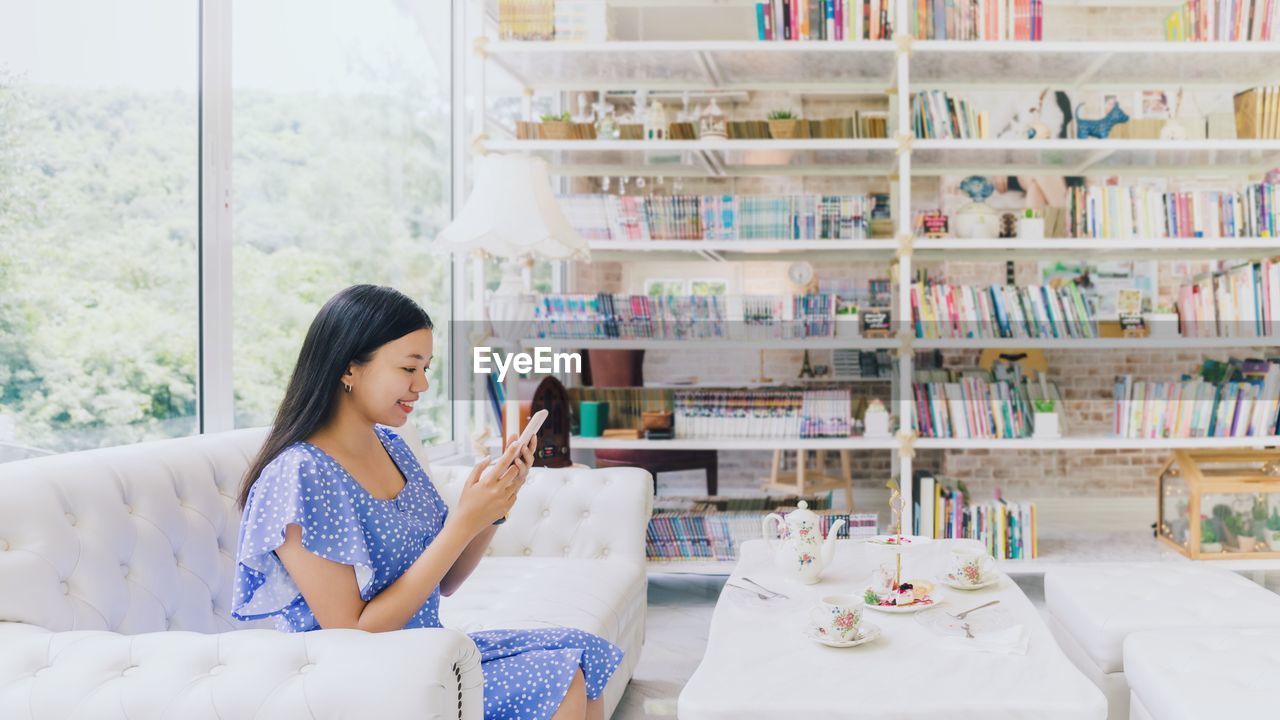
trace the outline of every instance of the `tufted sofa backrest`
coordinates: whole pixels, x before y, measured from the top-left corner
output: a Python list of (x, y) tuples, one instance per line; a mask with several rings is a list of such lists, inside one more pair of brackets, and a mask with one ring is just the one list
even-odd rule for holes
[(271, 623), (237, 623), (228, 616), (240, 515), (233, 507), (243, 476), (266, 436), (266, 427), (51, 456), (0, 465), (0, 621), (24, 622), (53, 630), (108, 630), (129, 634), (166, 630), (186, 630), (209, 633), (248, 627), (271, 627)]
[[(0, 465), (0, 620), (32, 624), (52, 630), (108, 630), (128, 634), (168, 630), (186, 630), (208, 633), (272, 625), (270, 620), (242, 624), (229, 616), (240, 511), (234, 507), (243, 475), (267, 436), (265, 427), (30, 459)], [(644, 562), (644, 536), (651, 506), (650, 476), (643, 469), (534, 469), (509, 519), (491, 543), (490, 554), (586, 557)], [(469, 467), (434, 467), (431, 478), (449, 504), (454, 505)]]
[[(652, 478), (646, 470), (628, 467), (597, 469), (572, 467), (563, 469), (533, 468), (508, 518), (491, 541), (487, 554), (497, 556), (572, 557), (645, 562), (645, 537), (652, 509)], [(471, 467), (441, 466), (434, 469), (432, 481), (449, 507), (455, 506)]]

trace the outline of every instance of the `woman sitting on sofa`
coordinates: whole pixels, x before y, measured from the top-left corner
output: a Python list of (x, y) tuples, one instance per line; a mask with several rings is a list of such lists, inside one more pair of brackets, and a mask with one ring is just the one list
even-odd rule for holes
[[(472, 468), (456, 507), (450, 511), (405, 442), (389, 428), (402, 426), (428, 384), (426, 375), (433, 352), (432, 321), (415, 302), (391, 288), (362, 285), (345, 288), (326, 303), (311, 324), (270, 434), (245, 478), (239, 500), (242, 510), (232, 616), (245, 621), (274, 616), (279, 630), (294, 632), (333, 628), (355, 628), (370, 631), (439, 627), (439, 596), (454, 593), (475, 568), (496, 530), (495, 523), (509, 512), (532, 462), (537, 437), (522, 447), (513, 442), (494, 465), (486, 457)], [(622, 659), (623, 651), (601, 638), (574, 628), (495, 630), (470, 634), (482, 654), (485, 718), (601, 718), (603, 689)]]

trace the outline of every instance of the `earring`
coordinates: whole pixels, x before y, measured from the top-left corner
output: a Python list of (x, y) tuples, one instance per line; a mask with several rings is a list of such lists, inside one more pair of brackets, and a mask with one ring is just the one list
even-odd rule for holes
[(348, 384), (343, 384), (346, 393), (349, 394), (352, 392), (353, 388), (352, 386)]

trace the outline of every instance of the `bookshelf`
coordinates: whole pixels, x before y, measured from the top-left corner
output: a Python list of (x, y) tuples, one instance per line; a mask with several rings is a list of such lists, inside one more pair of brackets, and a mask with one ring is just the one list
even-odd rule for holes
[[(883, 177), (893, 174), (898, 159), (905, 153), (897, 139), (685, 140), (496, 140), (484, 140), (484, 148), (496, 152), (527, 152), (546, 156), (556, 174), (567, 177), (612, 175), (725, 178), (770, 176), (813, 177)], [(1116, 139), (1057, 140), (984, 140), (914, 139), (905, 143), (909, 148), (915, 177), (976, 174), (1143, 175), (1187, 176), (1262, 173), (1280, 164), (1280, 140), (1194, 140), (1172, 141)]]
[[(761, 91), (780, 89), (795, 92), (832, 89), (883, 92), (904, 84), (895, 76), (896, 60), (904, 48), (891, 41), (791, 42), (747, 41), (615, 41), (568, 43), (521, 41), (487, 42), (481, 47), (484, 55), (513, 76), (524, 87), (540, 91), (598, 90), (601, 86), (656, 90), (728, 90)], [(1020, 42), (913, 40), (906, 47), (911, 59), (909, 90), (944, 87), (960, 90), (1054, 86), (1073, 88), (1174, 85), (1238, 89), (1275, 82), (1280, 50), (1274, 43), (1190, 42), (1046, 41)]]
[[(1276, 237), (998, 240), (916, 239), (911, 211), (912, 179), (938, 176), (1044, 174), (1076, 176), (1250, 177), (1280, 166), (1280, 140), (920, 140), (899, 134), (910, 125), (910, 94), (922, 90), (1134, 89), (1169, 86), (1230, 91), (1280, 82), (1280, 42), (1049, 42), (921, 41), (902, 36), (898, 41), (796, 42), (725, 41), (477, 42), (474, 54), (480, 65), (507, 73), (526, 94), (627, 90), (754, 93), (761, 92), (872, 94), (889, 108), (889, 139), (592, 141), (516, 140), (482, 117), (474, 127), (482, 150), (542, 154), (560, 177), (769, 178), (889, 178), (895, 209), (895, 238), (852, 241), (706, 241), (592, 242), (592, 258), (615, 260), (647, 259), (734, 262), (804, 259), (859, 260), (893, 263), (896, 318), (911, 318), (910, 291), (916, 262), (947, 260), (998, 262), (1022, 259), (1067, 258), (1210, 260), (1259, 258), (1280, 252)], [(1254, 447), (1280, 444), (1280, 437), (1134, 439), (1086, 435), (1052, 439), (850, 438), (812, 440), (627, 440), (574, 437), (574, 448), (755, 449), (759, 448), (892, 450), (899, 478), (911, 478), (914, 453), (906, 450), (1060, 451)], [(707, 342), (708, 349), (898, 349), (897, 386), (912, 387), (914, 351), (1037, 348), (1048, 350), (1221, 350), (1280, 347), (1278, 337), (1029, 339), (919, 339), (900, 336), (889, 338), (826, 338), (801, 341)], [(700, 343), (679, 341), (527, 339), (522, 343), (567, 348), (697, 350)], [(610, 0), (614, 5), (634, 7), (751, 6), (737, 0)], [(662, 562), (673, 571), (721, 570), (725, 563)], [(909, 418), (911, 401), (904, 396), (893, 405), (896, 417)], [(897, 27), (908, 27), (908, 3), (897, 3)], [(1047, 6), (1092, 4), (1086, 0), (1048, 0)], [(1046, 564), (1039, 561), (1001, 561), (1008, 567)], [(909, 496), (904, 524), (911, 524)], [(1129, 0), (1125, 4), (1172, 4)]]

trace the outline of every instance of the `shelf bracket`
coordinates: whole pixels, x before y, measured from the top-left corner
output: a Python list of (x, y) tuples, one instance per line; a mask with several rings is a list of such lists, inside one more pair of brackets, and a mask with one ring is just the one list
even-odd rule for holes
[[(915, 430), (905, 427), (897, 432), (896, 437), (899, 443), (898, 450), (900, 457), (914, 459), (915, 455), (915, 442), (918, 436)], [(907, 422), (903, 418), (902, 422)]]
[(1088, 174), (1088, 171), (1096, 165), (1112, 155), (1115, 151), (1111, 149), (1099, 151), (1090, 156), (1078, 165), (1073, 171), (1067, 174), (1080, 176)]
[(720, 89), (723, 83), (720, 70), (714, 60), (706, 52), (700, 50), (695, 53), (695, 57), (699, 65), (708, 78), (708, 80), (714, 88)]
[(727, 262), (726, 258), (717, 251), (709, 250), (698, 250), (698, 254), (707, 260), (714, 262), (722, 263)]
[(1087, 68), (1070, 84), (1070, 89), (1077, 90), (1084, 84), (1090, 81), (1105, 64), (1109, 63), (1114, 54), (1112, 53), (1103, 53), (1093, 60)]
[(700, 160), (704, 165), (712, 177), (726, 177), (725, 168), (724, 164), (718, 156), (715, 151), (707, 150), (698, 150), (697, 154)]

